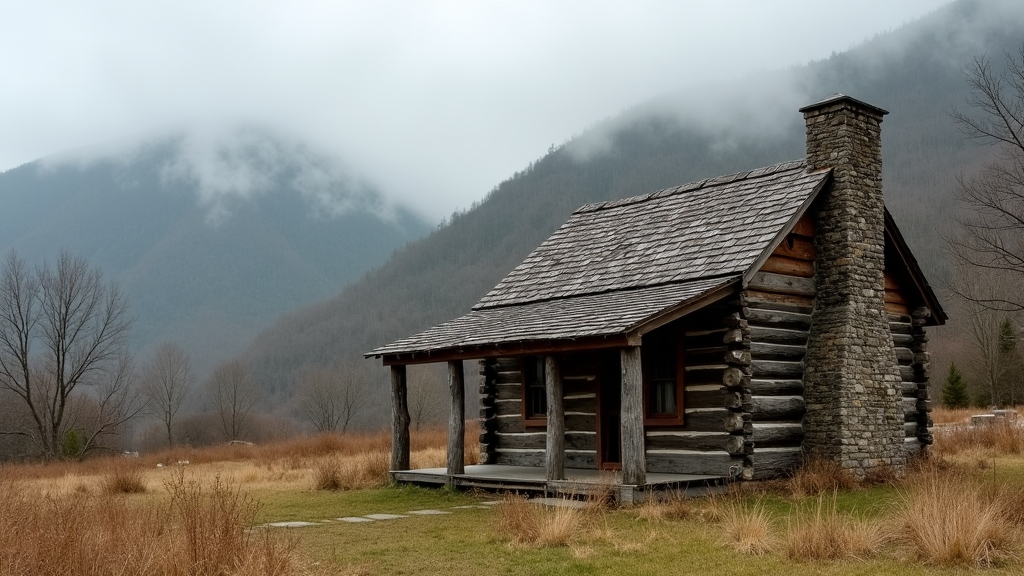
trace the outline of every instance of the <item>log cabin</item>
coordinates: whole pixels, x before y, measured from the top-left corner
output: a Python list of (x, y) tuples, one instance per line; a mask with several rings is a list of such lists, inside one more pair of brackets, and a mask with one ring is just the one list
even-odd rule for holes
[[(807, 457), (831, 459), (860, 477), (882, 467), (901, 473), (910, 458), (931, 444), (927, 327), (944, 323), (947, 317), (882, 199), (881, 121), (887, 111), (839, 94), (800, 109), (806, 121), (807, 159), (699, 181), (638, 196), (583, 206), (464, 316), (366, 353), (390, 367), (393, 405), (392, 476), (399, 481), (575, 492), (587, 481), (613, 482), (620, 500), (640, 499), (661, 487), (684, 488), (727, 480), (758, 480), (789, 474)], [(447, 465), (444, 469), (409, 471), (409, 418), (406, 400), (406, 365), (446, 361), (451, 395)], [(478, 361), (480, 380), (480, 465), (465, 466), (463, 361)]]

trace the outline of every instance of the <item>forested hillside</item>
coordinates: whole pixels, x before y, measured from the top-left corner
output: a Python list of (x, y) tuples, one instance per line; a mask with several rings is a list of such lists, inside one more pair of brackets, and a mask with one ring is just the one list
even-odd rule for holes
[[(884, 183), (887, 203), (933, 284), (940, 287), (945, 273), (942, 234), (956, 205), (952, 195), (958, 173), (970, 169), (986, 150), (964, 139), (948, 114), (954, 106), (964, 107), (968, 91), (962, 71), (979, 55), (987, 53), (997, 64), (1024, 39), (1024, 11), (1007, 3), (959, 1), (924, 18), (823, 61), (713, 87), (694, 86), (687, 92), (660, 97), (601, 123), (548, 153), (492, 190), (480, 204), (455, 215), (431, 235), (400, 250), (387, 263), (329, 300), (291, 313), (259, 336), (244, 355), (269, 392), (286, 399), (298, 373), (307, 367), (353, 362), (368, 350), (466, 312), (486, 292), (583, 203), (634, 195), (694, 180), (802, 157), (804, 153), (803, 121), (798, 108), (840, 91), (890, 111), (883, 124)], [(378, 409), (374, 422), (384, 423), (387, 394), (383, 370), (378, 367), (379, 383), (372, 388)], [(686, 70), (665, 70), (684, 75)]]
[(153, 347), (164, 341), (178, 342), (188, 351), (201, 377), (215, 364), (239, 352), (252, 337), (285, 311), (326, 298), (386, 259), (394, 249), (430, 230), (418, 216), (399, 207), (389, 206), (375, 188), (348, 175), (334, 160), (279, 139), (263, 130), (246, 129), (229, 143), (209, 149), (209, 158), (198, 158), (184, 135), (156, 139), (117, 151), (84, 151), (27, 164), (0, 174), (0, 254), (13, 249), (30, 263), (52, 262), (63, 248), (99, 267), (107, 279), (117, 281), (129, 297), (133, 319), (132, 344), (141, 364)]

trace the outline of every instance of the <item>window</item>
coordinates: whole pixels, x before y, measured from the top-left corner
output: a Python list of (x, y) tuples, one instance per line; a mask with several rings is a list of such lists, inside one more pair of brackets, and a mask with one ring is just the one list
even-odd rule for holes
[(682, 336), (678, 329), (666, 327), (644, 336), (642, 348), (644, 377), (645, 423), (651, 425), (683, 425), (683, 411), (684, 373)]
[(531, 356), (522, 358), (523, 392), (523, 417), (526, 424), (546, 425), (547, 401), (545, 383), (546, 379), (545, 370), (545, 358), (541, 356)]

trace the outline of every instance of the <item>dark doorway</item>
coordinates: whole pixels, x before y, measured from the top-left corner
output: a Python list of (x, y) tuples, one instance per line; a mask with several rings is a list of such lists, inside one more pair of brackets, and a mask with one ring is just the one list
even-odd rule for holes
[(621, 470), (621, 448), (620, 425), (621, 397), (621, 378), (620, 359), (617, 353), (601, 354), (597, 409), (597, 424), (598, 468), (604, 470)]

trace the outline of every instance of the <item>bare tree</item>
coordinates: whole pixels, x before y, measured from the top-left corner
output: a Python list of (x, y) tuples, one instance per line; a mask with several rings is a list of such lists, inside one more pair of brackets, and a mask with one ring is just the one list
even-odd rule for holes
[(180, 345), (166, 342), (159, 346), (144, 371), (143, 380), (143, 391), (150, 413), (161, 419), (167, 435), (168, 448), (173, 446), (173, 421), (189, 392), (195, 383), (196, 377), (192, 369), (188, 354)]
[[(65, 435), (72, 434), (79, 438), (69, 456), (77, 456), (98, 446), (96, 439), (112, 432), (138, 411), (137, 397), (131, 393), (133, 378), (126, 339), (130, 326), (126, 300), (115, 285), (103, 283), (100, 271), (89, 267), (86, 261), (62, 251), (54, 269), (44, 264), (33, 271), (12, 251), (6, 257), (0, 282), (0, 388), (9, 391), (24, 405), (29, 425), (3, 432), (30, 438), (44, 457), (51, 458), (64, 455)], [(91, 418), (85, 419), (81, 410), (89, 402), (95, 406)]]
[(228, 441), (238, 440), (245, 431), (258, 398), (257, 390), (245, 366), (236, 360), (221, 365), (214, 372), (207, 385), (210, 399), (221, 422), (224, 435)]
[(310, 420), (319, 432), (346, 431), (355, 415), (365, 407), (367, 402), (366, 390), (363, 371), (351, 365), (345, 365), (333, 369), (317, 368), (308, 371), (301, 377), (299, 394), (300, 405), (304, 415)]
[[(967, 101), (971, 108), (969, 112), (954, 110), (952, 115), (967, 136), (993, 146), (995, 150), (994, 160), (985, 164), (977, 177), (960, 177), (959, 196), (970, 210), (958, 219), (960, 233), (949, 240), (952, 251), (959, 261), (977, 269), (1004, 271), (1015, 277), (1018, 284), (1024, 277), (1024, 44), (1017, 55), (1006, 54), (1007, 63), (1001, 72), (994, 71), (988, 57), (979, 57), (965, 73), (973, 96)], [(989, 308), (1006, 311), (1024, 311), (1024, 294), (1018, 290), (1009, 293), (975, 296), (961, 295)]]
[(410, 418), (415, 430), (419, 430), (422, 424), (437, 420), (441, 415), (448, 402), (447, 377), (440, 365), (420, 365), (409, 371), (408, 380), (408, 405)]

